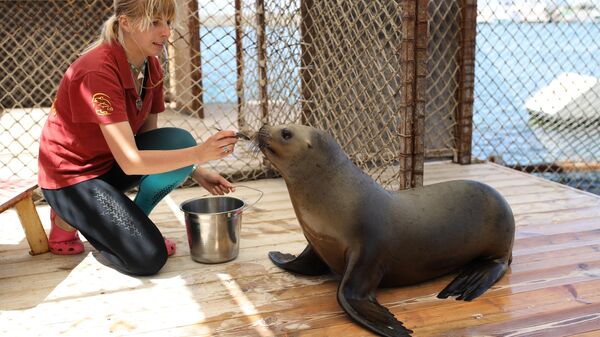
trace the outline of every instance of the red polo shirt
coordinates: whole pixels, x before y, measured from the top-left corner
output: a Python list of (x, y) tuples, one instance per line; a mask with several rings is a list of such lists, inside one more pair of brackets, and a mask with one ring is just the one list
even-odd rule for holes
[(162, 74), (158, 60), (154, 57), (150, 57), (148, 63), (148, 78), (145, 82), (145, 92), (141, 110), (136, 109), (136, 101), (139, 96), (135, 89), (132, 74), (124, 50), (120, 44), (116, 41), (111, 44), (105, 43), (78, 58), (68, 69), (61, 81), (51, 110), (41, 134), (38, 163), (39, 167), (38, 178), (39, 186), (46, 189), (56, 189), (68, 186), (97, 177), (107, 172), (114, 165), (115, 160), (104, 138), (99, 125), (128, 121), (135, 135), (150, 113), (158, 113), (164, 111)]

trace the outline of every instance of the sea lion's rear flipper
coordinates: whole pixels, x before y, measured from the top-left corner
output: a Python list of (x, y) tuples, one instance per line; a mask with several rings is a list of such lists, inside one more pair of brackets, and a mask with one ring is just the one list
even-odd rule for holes
[(398, 321), (388, 309), (378, 303), (375, 296), (376, 289), (381, 279), (381, 274), (374, 271), (375, 266), (367, 261), (355, 261), (350, 257), (338, 289), (337, 296), (338, 302), (343, 309), (353, 320), (370, 330), (382, 336), (397, 337), (409, 337), (413, 331), (404, 327), (402, 322)]
[(465, 267), (455, 279), (438, 294), (437, 298), (446, 298), (450, 296), (457, 296), (456, 300), (462, 300), (469, 301), (481, 295), (493, 285), (498, 280), (504, 275), (508, 267), (508, 263), (500, 258), (495, 260), (483, 260), (475, 261)]
[(309, 243), (302, 253), (298, 256), (273, 251), (268, 254), (272, 262), (279, 267), (285, 270), (299, 274), (315, 276), (326, 274), (330, 272), (329, 268), (315, 252)]

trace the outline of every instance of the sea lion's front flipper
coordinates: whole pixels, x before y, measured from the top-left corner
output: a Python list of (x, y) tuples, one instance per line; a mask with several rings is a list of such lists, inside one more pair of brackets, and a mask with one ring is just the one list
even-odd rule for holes
[(455, 279), (438, 294), (437, 298), (446, 298), (450, 296), (457, 296), (456, 300), (462, 300), (469, 301), (481, 295), (493, 285), (498, 280), (502, 277), (508, 268), (508, 263), (502, 259), (486, 260), (475, 261), (465, 267)]
[(345, 312), (354, 320), (368, 329), (382, 336), (397, 337), (405, 337), (410, 336), (413, 331), (404, 327), (402, 322), (398, 321), (388, 309), (378, 303), (375, 296), (376, 289), (381, 279), (381, 274), (374, 270), (376, 266), (361, 257), (362, 261), (358, 261), (359, 257), (354, 258), (351, 256), (348, 260), (347, 265), (338, 289), (337, 296), (338, 302)]
[(305, 275), (316, 276), (326, 274), (330, 272), (329, 268), (315, 252), (309, 243), (302, 253), (298, 256), (273, 251), (268, 254), (272, 262), (279, 267), (288, 271)]

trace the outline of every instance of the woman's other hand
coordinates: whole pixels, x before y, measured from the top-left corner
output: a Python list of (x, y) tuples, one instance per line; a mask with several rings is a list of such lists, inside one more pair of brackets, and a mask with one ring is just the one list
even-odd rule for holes
[(216, 172), (205, 168), (198, 167), (192, 174), (192, 179), (193, 179), (213, 195), (223, 195), (235, 191), (234, 186), (228, 181)]

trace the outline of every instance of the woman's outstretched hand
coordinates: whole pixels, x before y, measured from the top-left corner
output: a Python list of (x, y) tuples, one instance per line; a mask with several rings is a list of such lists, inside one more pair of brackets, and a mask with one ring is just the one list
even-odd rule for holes
[(233, 152), (237, 139), (235, 131), (225, 130), (218, 132), (210, 137), (203, 143), (198, 145), (198, 162), (203, 163), (212, 160), (221, 159), (229, 155)]
[(198, 167), (193, 173), (192, 176), (193, 179), (213, 195), (223, 195), (235, 191), (234, 186), (228, 181), (216, 172), (205, 168)]

